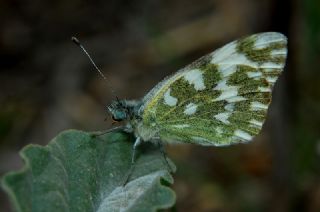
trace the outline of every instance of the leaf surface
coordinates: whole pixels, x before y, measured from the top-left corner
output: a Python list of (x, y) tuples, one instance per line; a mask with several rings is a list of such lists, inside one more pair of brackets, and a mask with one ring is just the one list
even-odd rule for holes
[[(131, 177), (126, 185), (122, 186), (130, 170), (133, 139), (131, 135), (120, 133), (110, 133), (103, 136), (93, 136), (89, 133), (72, 130), (61, 133), (46, 146), (28, 145), (19, 153), (26, 163), (21, 171), (9, 173), (2, 178), (2, 186), (8, 193), (15, 209), (19, 211), (97, 211), (101, 212), (110, 211), (154, 211), (171, 207), (175, 202), (175, 193), (166, 185), (173, 184), (173, 179), (164, 158), (158, 148), (151, 143), (145, 143), (138, 147), (137, 158)], [(175, 169), (174, 165), (170, 162), (171, 168)]]

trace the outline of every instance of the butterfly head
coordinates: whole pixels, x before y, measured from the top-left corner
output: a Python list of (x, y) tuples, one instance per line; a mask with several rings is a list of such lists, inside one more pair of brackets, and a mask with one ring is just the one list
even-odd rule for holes
[(110, 113), (114, 122), (120, 122), (126, 120), (128, 117), (128, 110), (126, 106), (123, 101), (122, 101), (118, 99), (114, 101), (113, 101), (109, 107), (108, 105), (108, 110)]

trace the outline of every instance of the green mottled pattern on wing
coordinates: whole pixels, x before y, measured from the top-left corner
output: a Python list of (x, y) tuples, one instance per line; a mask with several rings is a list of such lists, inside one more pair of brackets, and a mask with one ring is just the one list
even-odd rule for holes
[(144, 125), (158, 128), (161, 139), (168, 142), (174, 141), (204, 145), (228, 145), (233, 143), (246, 142), (259, 133), (266, 118), (267, 110), (271, 100), (271, 92), (273, 86), (284, 66), (287, 52), (286, 46), (287, 42), (286, 37), (279, 33), (270, 32), (257, 34), (232, 42), (210, 54), (203, 57), (191, 64), (163, 82), (161, 84), (147, 102), (144, 107), (143, 120)]

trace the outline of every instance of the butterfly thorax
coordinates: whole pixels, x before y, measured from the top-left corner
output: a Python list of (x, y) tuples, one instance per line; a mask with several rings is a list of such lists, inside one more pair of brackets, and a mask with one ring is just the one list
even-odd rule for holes
[(136, 137), (140, 137), (143, 141), (148, 141), (155, 137), (156, 137), (158, 130), (155, 129), (157, 128), (146, 126), (143, 122), (142, 116), (143, 112), (141, 108), (142, 104), (142, 101), (130, 100), (117, 100), (112, 102), (110, 106), (108, 106), (108, 109), (112, 116), (112, 119), (117, 122), (122, 122), (122, 121), (126, 123), (126, 129), (129, 131), (134, 133)]

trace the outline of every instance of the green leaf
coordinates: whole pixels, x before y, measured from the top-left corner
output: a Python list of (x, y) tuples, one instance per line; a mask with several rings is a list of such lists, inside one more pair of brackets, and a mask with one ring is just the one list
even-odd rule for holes
[[(130, 170), (133, 139), (132, 135), (121, 133), (112, 133), (102, 136), (92, 136), (92, 134), (73, 130), (69, 130), (60, 134), (46, 146), (30, 145), (24, 148), (20, 154), (26, 163), (21, 171), (9, 173), (2, 180), (2, 187), (7, 191), (16, 211), (116, 211), (154, 211), (171, 207), (175, 202), (175, 193), (167, 186), (174, 182), (169, 172), (169, 168), (158, 148), (150, 142), (145, 143), (138, 147), (137, 158), (131, 177), (126, 185), (122, 186)], [(171, 167), (175, 167), (170, 161)]]

